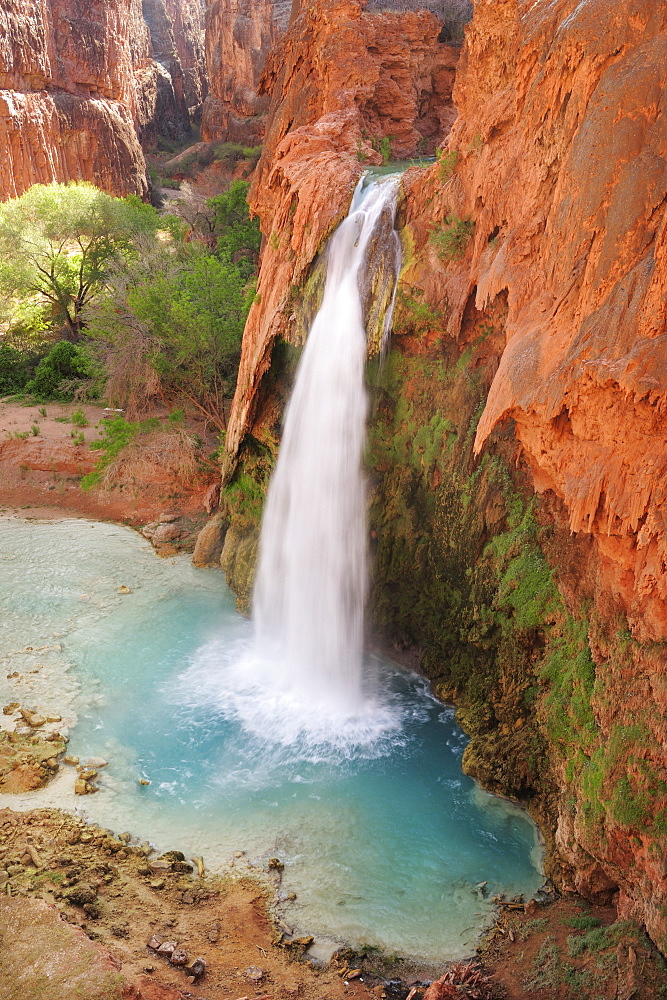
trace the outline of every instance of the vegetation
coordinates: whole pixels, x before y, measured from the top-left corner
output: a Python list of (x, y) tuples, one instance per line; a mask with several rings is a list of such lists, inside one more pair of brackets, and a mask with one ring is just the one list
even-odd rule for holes
[(81, 337), (84, 324), (83, 312), (88, 303), (101, 291), (113, 260), (133, 257), (139, 235), (157, 232), (159, 221), (156, 211), (135, 197), (114, 198), (87, 183), (35, 185), (19, 197), (0, 205), (0, 293), (8, 306), (16, 299), (31, 304), (42, 317), (47, 306), (52, 320), (63, 325), (67, 339), (77, 342)]
[(450, 179), (454, 172), (458, 163), (459, 155), (458, 150), (447, 151), (442, 149), (437, 149), (436, 154), (438, 165), (438, 174), (441, 180), (445, 182)]
[(445, 261), (458, 261), (464, 256), (466, 247), (474, 231), (474, 221), (470, 219), (462, 219), (450, 213), (443, 224), (432, 231), (430, 240), (439, 258)]
[(114, 406), (129, 407), (130, 416), (140, 416), (158, 402), (171, 408), (186, 405), (222, 431), (226, 424), (225, 401), (234, 388), (244, 322), (252, 299), (261, 239), (258, 224), (249, 219), (246, 199), (248, 184), (238, 179), (204, 206), (207, 222), (200, 228), (167, 216), (133, 198), (113, 198), (88, 184), (40, 185), (0, 207), (0, 246), (6, 250), (0, 270), (0, 298), (5, 308), (5, 331), (0, 342), (0, 393), (23, 393), (39, 401), (106, 397)]

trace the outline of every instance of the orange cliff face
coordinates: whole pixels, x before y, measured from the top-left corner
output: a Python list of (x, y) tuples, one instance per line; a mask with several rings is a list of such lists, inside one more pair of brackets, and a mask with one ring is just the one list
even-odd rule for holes
[(272, 95), (264, 151), (253, 180), (250, 203), (259, 218), (265, 238), (256, 300), (250, 312), (244, 337), (240, 371), (226, 439), (229, 475), (243, 438), (250, 427), (257, 403), (257, 389), (269, 365), (275, 336), (291, 337), (290, 289), (301, 284), (324, 241), (348, 209), (353, 190), (366, 165), (382, 163), (378, 143), (388, 136), (393, 155), (403, 157), (432, 150), (446, 135), (454, 116), (450, 97), (459, 50), (438, 41), (441, 26), (431, 11), (392, 11), (390, 2), (380, 9), (366, 10), (360, 0), (322, 0), (296, 14), (287, 33), (269, 56), (258, 93)]
[(142, 39), (144, 51), (148, 54), (148, 36), (139, 0), (116, 0), (112, 3), (87, 3), (82, 0), (21, 0), (0, 0), (0, 141), (4, 154), (0, 162), (0, 197), (13, 197), (34, 183), (80, 179), (92, 181), (114, 194), (147, 193), (145, 165), (133, 123), (137, 108), (131, 39)]
[(0, 160), (0, 198), (12, 198), (36, 182), (89, 180), (115, 195), (134, 193), (145, 196), (148, 191), (145, 163), (139, 140), (153, 141), (159, 133), (180, 138), (206, 94), (206, 79), (203, 52), (203, 0), (112, 0), (103, 4), (75, 0), (0, 0), (0, 143), (4, 154)]
[[(596, 537), (605, 586), (641, 641), (667, 639), (667, 211), (667, 96), (662, 82), (667, 50), (667, 14), (649, 0), (611, 11), (602, 0), (582, 5), (566, 0), (544, 7), (515, 0), (477, 3), (474, 22), (469, 28), (454, 95), (459, 114), (448, 144), (459, 156), (452, 178), (444, 186), (435, 167), (426, 175), (408, 177), (408, 220), (426, 256), (408, 278), (426, 289), (429, 299), (448, 302), (450, 332), (457, 337), (463, 311), (471, 296), (479, 310), (501, 293), (508, 295), (506, 344), (477, 432), (476, 447), (480, 451), (494, 427), (511, 418), (538, 492), (552, 491), (566, 504), (570, 529)], [(439, 262), (427, 236), (449, 214), (474, 220), (474, 234), (463, 261), (447, 266)]]
[(211, 91), (204, 104), (202, 119), (202, 138), (206, 141), (227, 141), (242, 142), (249, 146), (262, 142), (269, 103), (268, 95), (259, 93), (260, 81), (268, 53), (276, 40), (288, 27), (292, 0), (209, 0), (206, 13), (206, 59)]
[[(496, 427), (512, 426), (535, 486), (563, 527), (579, 537), (563, 543), (574, 554), (583, 538), (592, 541), (586, 563), (565, 567), (575, 558), (564, 551), (554, 576), (572, 611), (588, 606), (595, 679), (591, 700), (599, 745), (585, 756), (582, 782), (570, 778), (554, 747), (554, 782), (560, 796), (556, 843), (572, 871), (564, 883), (589, 895), (619, 891), (619, 913), (638, 917), (663, 949), (667, 948), (667, 865), (661, 845), (667, 746), (667, 276), (667, 125), (664, 68), (667, 58), (667, 11), (649, 0), (611, 6), (603, 0), (558, 0), (545, 6), (522, 0), (477, 0), (453, 92), (459, 115), (449, 138), (451, 177), (441, 165), (406, 176), (408, 230), (420, 251), (403, 274), (406, 289), (446, 315), (450, 335), (465, 339), (465, 318), (501, 300), (508, 302), (505, 341), (475, 440), (479, 453)], [(430, 238), (450, 218), (474, 221), (474, 229), (461, 260), (441, 261)]]

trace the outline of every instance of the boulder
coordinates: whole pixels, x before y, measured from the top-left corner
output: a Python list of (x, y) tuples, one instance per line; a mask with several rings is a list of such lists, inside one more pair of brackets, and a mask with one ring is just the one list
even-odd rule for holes
[(198, 534), (193, 555), (193, 564), (199, 568), (219, 566), (228, 525), (221, 513), (216, 513), (203, 527)]

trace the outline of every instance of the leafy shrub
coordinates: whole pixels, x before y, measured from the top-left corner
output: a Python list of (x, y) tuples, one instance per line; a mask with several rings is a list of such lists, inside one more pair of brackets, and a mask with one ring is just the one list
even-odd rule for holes
[(21, 392), (24, 388), (29, 379), (28, 357), (25, 353), (3, 344), (0, 348), (0, 395)]
[(437, 149), (436, 154), (439, 166), (438, 173), (441, 180), (445, 183), (452, 176), (456, 168), (459, 158), (459, 154), (458, 150), (445, 151), (441, 149)]
[(470, 219), (462, 219), (450, 213), (446, 218), (442, 226), (431, 233), (430, 240), (436, 250), (437, 255), (441, 260), (452, 261), (460, 260), (464, 256), (466, 247), (474, 231), (474, 221)]
[(62, 340), (55, 344), (44, 358), (39, 362), (33, 378), (25, 384), (25, 391), (39, 398), (46, 399), (68, 400), (73, 398), (76, 384), (91, 376), (90, 360), (84, 349), (68, 341)]

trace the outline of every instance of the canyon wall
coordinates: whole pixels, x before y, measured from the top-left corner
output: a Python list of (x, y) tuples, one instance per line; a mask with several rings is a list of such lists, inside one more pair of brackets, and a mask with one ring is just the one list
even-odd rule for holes
[[(279, 401), (293, 367), (282, 341), (297, 342), (299, 306), (317, 272), (310, 266), (329, 231), (343, 214), (364, 163), (378, 163), (379, 140), (390, 135), (397, 155), (410, 155), (421, 137), (447, 139), (445, 154), (432, 167), (407, 171), (402, 216), (405, 263), (398, 290), (394, 348), (384, 368), (372, 376), (374, 400), (370, 453), (374, 563), (371, 611), (397, 649), (417, 649), (440, 697), (457, 700), (462, 723), (472, 737), (464, 765), (488, 787), (526, 801), (546, 834), (548, 871), (560, 887), (618, 903), (619, 913), (642, 921), (664, 952), (667, 948), (667, 594), (666, 588), (667, 403), (667, 172), (663, 72), (667, 50), (667, 13), (649, 0), (611, 6), (605, 1), (477, 0), (456, 75), (453, 112), (444, 78), (454, 72), (456, 57), (440, 48), (438, 22), (432, 13), (381, 11), (349, 2), (325, 0), (299, 13), (266, 65), (260, 88), (272, 93), (265, 150), (251, 195), (266, 237), (257, 300), (249, 318), (238, 385), (227, 437), (226, 478), (238, 462), (263, 485), (279, 423)], [(223, 490), (224, 513), (234, 521), (242, 478)]]
[(278, 37), (288, 26), (292, 4), (290, 0), (210, 0), (207, 7), (206, 22), (206, 59), (211, 91), (204, 105), (202, 121), (202, 138), (207, 141), (227, 141), (242, 142), (249, 146), (259, 143), (263, 137), (269, 101), (268, 94), (260, 92), (260, 81), (268, 53)]
[(0, 194), (5, 198), (17, 195), (34, 183), (78, 179), (90, 180), (114, 194), (147, 193), (145, 166), (133, 123), (138, 110), (135, 88), (133, 57), (148, 56), (148, 33), (142, 17), (139, 0), (122, 0), (104, 4), (84, 3), (79, 0), (28, 0), (19, 4), (14, 0), (0, 0), (0, 142), (6, 153), (0, 164)]
[(158, 133), (181, 137), (205, 94), (205, 70), (203, 56), (203, 12), (201, 0), (144, 0), (116, 0), (110, 3), (85, 3), (80, 0), (0, 0), (0, 142), (5, 153), (0, 164), (0, 197), (7, 198), (21, 193), (33, 183), (84, 179), (97, 184), (113, 194), (136, 193), (145, 197), (148, 187), (144, 160), (138, 137), (152, 142)]
[(384, 140), (396, 158), (434, 151), (436, 143), (443, 141), (454, 118), (451, 93), (459, 50), (438, 40), (442, 26), (431, 11), (365, 10), (360, 0), (325, 0), (298, 13), (283, 39), (270, 54), (259, 91), (272, 95), (264, 150), (253, 179), (250, 201), (266, 239), (262, 257), (257, 300), (252, 306), (245, 333), (238, 384), (227, 436), (228, 469), (233, 466), (241, 441), (250, 426), (257, 401), (257, 388), (269, 365), (274, 338), (294, 339), (293, 289), (306, 281), (310, 266), (328, 235), (348, 210), (352, 192), (366, 164), (382, 164), (381, 145)]

